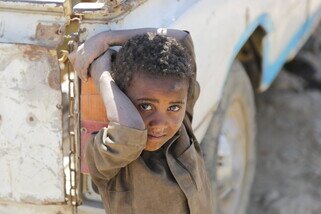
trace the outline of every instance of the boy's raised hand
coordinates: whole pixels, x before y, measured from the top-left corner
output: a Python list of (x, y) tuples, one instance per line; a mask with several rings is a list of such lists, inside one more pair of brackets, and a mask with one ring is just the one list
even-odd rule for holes
[(86, 82), (88, 75), (88, 69), (90, 65), (96, 58), (102, 54), (109, 48), (109, 44), (104, 41), (104, 39), (101, 34), (97, 34), (96, 36), (92, 37), (87, 40), (75, 50), (71, 53), (68, 56), (68, 57), (79, 77), (81, 79)]

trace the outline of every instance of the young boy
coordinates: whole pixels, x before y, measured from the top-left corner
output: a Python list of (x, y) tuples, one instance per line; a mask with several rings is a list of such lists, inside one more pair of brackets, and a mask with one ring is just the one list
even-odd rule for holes
[[(91, 65), (90, 73), (101, 93), (110, 123), (107, 128), (101, 130), (87, 146), (86, 157), (92, 178), (99, 190), (107, 213), (120, 213), (124, 214), (135, 213), (143, 214), (172, 213), (196, 213), (209, 214), (213, 212), (213, 204), (211, 194), (211, 189), (207, 176), (199, 145), (195, 138), (191, 127), (192, 115), (192, 110), (199, 93), (199, 88), (196, 78), (196, 68), (193, 50), (192, 41), (188, 33), (176, 30), (162, 30), (156, 33), (154, 29), (141, 29), (128, 31), (114, 32), (105, 33), (91, 39), (78, 49), (78, 56), (86, 56), (90, 51), (95, 52), (94, 48), (85, 50), (90, 44), (101, 43), (103, 47), (94, 54), (90, 53), (92, 59), (111, 44), (125, 43), (118, 53), (112, 71), (110, 50), (94, 61)], [(78, 69), (74, 54), (71, 57), (79, 76), (85, 80), (87, 75), (85, 64)]]

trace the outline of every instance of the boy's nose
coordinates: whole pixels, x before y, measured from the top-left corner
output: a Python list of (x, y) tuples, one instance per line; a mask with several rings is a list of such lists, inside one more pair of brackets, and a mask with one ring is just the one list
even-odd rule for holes
[(156, 113), (150, 118), (149, 125), (151, 127), (156, 127), (154, 128), (158, 127), (161, 128), (165, 126), (167, 122), (166, 121), (166, 116), (161, 113)]

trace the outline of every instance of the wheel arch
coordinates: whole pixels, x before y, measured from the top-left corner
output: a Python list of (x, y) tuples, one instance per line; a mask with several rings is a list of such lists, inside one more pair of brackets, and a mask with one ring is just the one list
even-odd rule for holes
[(238, 53), (235, 58), (242, 64), (251, 82), (252, 87), (256, 91), (259, 87), (261, 83), (262, 75), (263, 69), (262, 71), (263, 53), (264, 55), (263, 48), (263, 39), (266, 34), (266, 31), (261, 27), (263, 26), (258, 26), (242, 47)]
[(229, 61), (229, 67), (231, 67), (233, 61), (237, 60), (241, 62), (245, 70), (251, 81), (252, 86), (255, 91), (258, 91), (261, 85), (262, 78), (263, 72), (263, 61), (265, 57), (266, 51), (264, 51), (266, 45), (268, 45), (264, 41), (264, 37), (271, 31), (272, 27), (272, 23), (270, 18), (268, 14), (263, 14), (252, 21), (247, 27), (241, 35), (240, 38), (234, 46), (234, 50), (233, 50), (231, 59)]

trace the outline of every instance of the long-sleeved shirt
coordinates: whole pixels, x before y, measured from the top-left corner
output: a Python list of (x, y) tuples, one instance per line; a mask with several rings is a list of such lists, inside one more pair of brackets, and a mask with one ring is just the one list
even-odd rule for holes
[(201, 152), (198, 144), (194, 139), (190, 139), (184, 125), (181, 128), (163, 147), (156, 151), (151, 152), (143, 150), (145, 146), (147, 135), (146, 131), (137, 130), (122, 126), (116, 123), (110, 123), (108, 127), (101, 130), (92, 140), (88, 145), (86, 154), (86, 158), (89, 165), (90, 173), (94, 182), (97, 186), (101, 195), (105, 209), (107, 214), (116, 213), (126, 214), (137, 213), (141, 214), (182, 213), (193, 213), (212, 214), (212, 204), (211, 189), (207, 176)]

